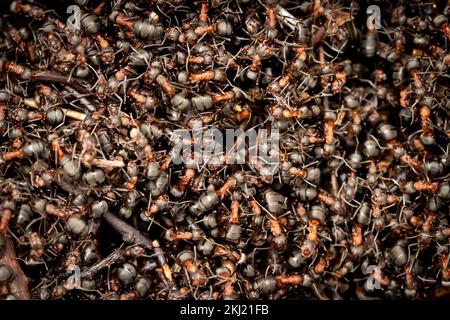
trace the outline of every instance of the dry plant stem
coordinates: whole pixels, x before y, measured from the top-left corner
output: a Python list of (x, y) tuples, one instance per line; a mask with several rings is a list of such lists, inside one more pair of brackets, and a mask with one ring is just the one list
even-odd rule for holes
[(81, 112), (76, 111), (64, 108), (62, 108), (62, 110), (67, 117), (77, 120), (82, 121), (84, 121), (87, 115)]
[(57, 82), (66, 84), (74, 89), (80, 93), (85, 94), (91, 93), (90, 92), (75, 80), (68, 77), (62, 74), (56, 73), (57, 72), (45, 71), (33, 71), (31, 77), (32, 79), (40, 81), (44, 81)]
[(69, 86), (63, 91), (63, 93), (66, 92), (71, 94), (77, 98), (78, 100), (79, 98), (80, 103), (84, 105), (89, 111), (94, 112), (98, 109), (93, 105), (91, 104), (89, 100), (88, 100), (81, 94), (77, 91)]
[(300, 21), (296, 18), (288, 11), (281, 6), (280, 5), (276, 5), (277, 17), (279, 20), (281, 22), (287, 26), (292, 30), (294, 31), (296, 28), (296, 26), (299, 22)]
[(150, 249), (153, 248), (151, 240), (145, 236), (140, 232), (130, 225), (122, 220), (120, 218), (109, 212), (108, 212), (103, 215), (103, 217), (115, 230), (121, 234), (125, 242), (138, 245), (142, 245)]
[(14, 276), (13, 280), (9, 283), (10, 291), (17, 299), (22, 300), (29, 300), (31, 297), (29, 292), (28, 283), (28, 279), (22, 270), (17, 260), (16, 254), (14, 248), (13, 243), (9, 237), (5, 235), (4, 237), (5, 243), (5, 251), (3, 255), (0, 260), (0, 264), (6, 265), (12, 269)]
[(311, 42), (312, 46), (315, 47), (322, 42), (322, 41), (326, 36), (326, 30), (323, 26), (316, 29), (312, 37)]
[[(60, 109), (64, 112), (65, 116), (76, 120), (83, 121), (85, 120), (87, 114), (80, 112), (64, 108)], [(36, 109), (40, 109), (40, 105), (33, 99), (29, 98), (23, 99), (23, 103), (27, 106)]]
[(123, 241), (129, 243), (138, 245), (142, 245), (150, 249), (153, 249), (158, 258), (158, 262), (162, 268), (164, 275), (170, 284), (174, 283), (173, 282), (171, 271), (166, 258), (163, 251), (160, 247), (159, 242), (156, 240), (152, 241), (130, 225), (108, 211), (103, 217), (114, 229), (122, 235)]
[(125, 165), (126, 164), (122, 161), (120, 160), (116, 160), (98, 159), (93, 159), (91, 163), (93, 165), (99, 167), (107, 168), (124, 167)]
[(114, 251), (109, 255), (108, 256), (97, 263), (90, 267), (86, 270), (82, 272), (81, 277), (86, 278), (91, 278), (100, 271), (104, 268), (109, 266), (117, 262), (123, 261), (124, 259), (120, 249), (117, 249)]
[(313, 284), (314, 294), (315, 292), (316, 297), (320, 300), (330, 300), (322, 291), (316, 284)]

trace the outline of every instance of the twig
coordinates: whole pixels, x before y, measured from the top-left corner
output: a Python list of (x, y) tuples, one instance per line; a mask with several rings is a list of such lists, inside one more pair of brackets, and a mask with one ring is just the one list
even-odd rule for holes
[(84, 105), (90, 112), (94, 112), (97, 110), (95, 106), (81, 94), (77, 91), (69, 86), (63, 91), (63, 93), (66, 92), (69, 94), (71, 94), (77, 98), (80, 103)]
[(86, 114), (81, 112), (76, 111), (64, 108), (61, 108), (61, 109), (67, 117), (81, 121), (84, 121), (86, 117)]
[(121, 160), (116, 160), (98, 159), (96, 158), (91, 161), (92, 166), (93, 165), (99, 167), (104, 167), (106, 168), (111, 167), (109, 168), (118, 167), (124, 167), (125, 165), (125, 163)]
[(319, 288), (314, 282), (313, 286), (314, 292), (318, 299), (321, 300), (330, 300), (327, 296), (326, 297), (320, 288), (319, 290)]
[(311, 39), (311, 43), (313, 47), (315, 47), (320, 43), (321, 43), (324, 38), (325, 40), (326, 35), (326, 31), (325, 27), (321, 26), (315, 30)]
[(4, 237), (5, 243), (5, 251), (3, 255), (0, 260), (0, 264), (7, 265), (13, 272), (13, 280), (9, 283), (10, 293), (14, 295), (17, 299), (22, 300), (29, 300), (31, 297), (29, 292), (28, 283), (28, 279), (21, 269), (20, 265), (17, 260), (16, 254), (14, 248), (13, 243), (9, 237), (5, 235)]
[(89, 93), (88, 89), (87, 89), (73, 79), (70, 79), (69, 76), (50, 71), (33, 71), (31, 77), (32, 79), (40, 81), (44, 81), (57, 82), (66, 84), (74, 89), (79, 92), (84, 94), (88, 94)]
[[(69, 109), (63, 108), (59, 108), (62, 110), (66, 117), (67, 117), (81, 121), (84, 121), (86, 117), (86, 114), (84, 113)], [(25, 98), (24, 100), (23, 98), (23, 103), (27, 106), (36, 109), (40, 109), (41, 106), (39, 105), (37, 101), (31, 98)]]
[(297, 27), (299, 25), (300, 21), (296, 18), (289, 12), (281, 6), (280, 5), (276, 5), (277, 17), (279, 18), (280, 22), (284, 24), (294, 31)]
[(122, 254), (120, 249), (117, 249), (114, 251), (109, 255), (86, 270), (82, 272), (81, 277), (84, 278), (91, 278), (97, 273), (104, 268), (109, 266), (117, 262), (124, 260), (124, 258)]
[(145, 236), (140, 232), (130, 225), (122, 220), (118, 217), (109, 212), (108, 212), (103, 215), (104, 219), (118, 232), (122, 235), (123, 241), (129, 243), (139, 245), (143, 245), (151, 250), (153, 248), (151, 240)]
[(124, 241), (128, 243), (139, 245), (143, 245), (149, 249), (153, 249), (157, 258), (159, 264), (162, 268), (163, 273), (167, 280), (168, 280), (169, 284), (173, 284), (172, 272), (167, 262), (164, 252), (160, 247), (160, 243), (156, 240), (152, 241), (140, 232), (130, 225), (111, 213), (109, 211), (102, 216), (115, 230), (121, 234)]

